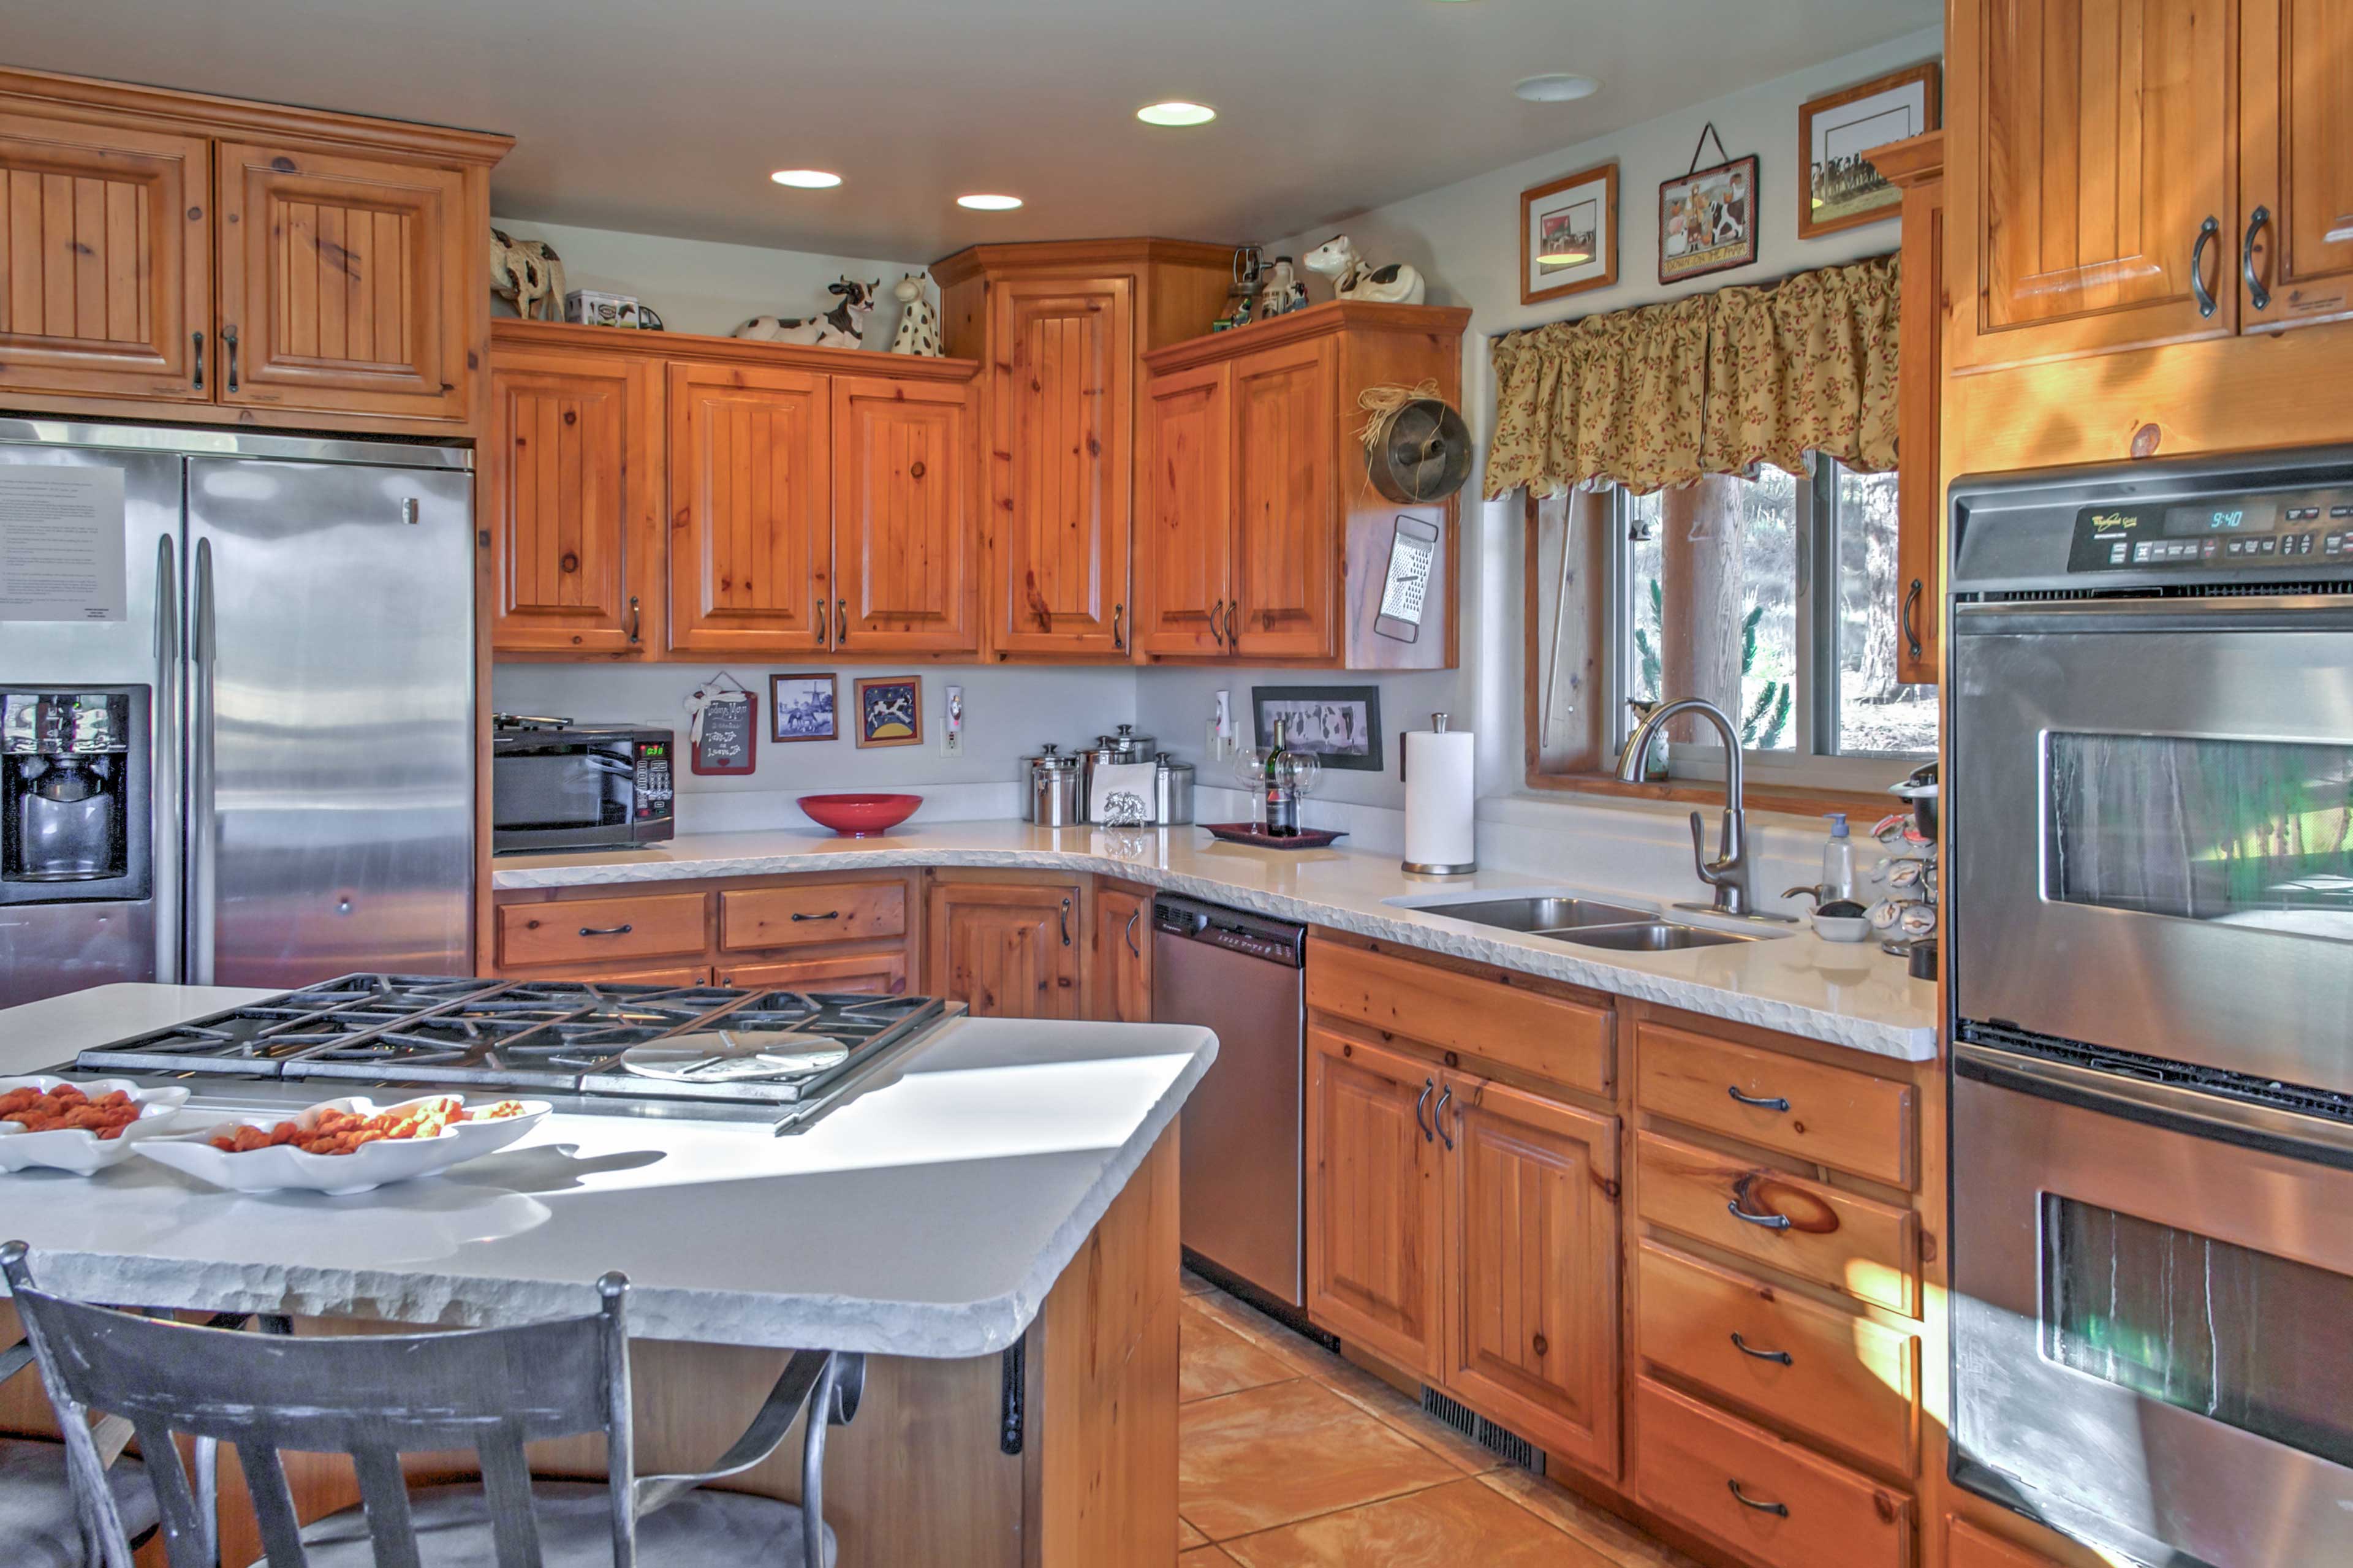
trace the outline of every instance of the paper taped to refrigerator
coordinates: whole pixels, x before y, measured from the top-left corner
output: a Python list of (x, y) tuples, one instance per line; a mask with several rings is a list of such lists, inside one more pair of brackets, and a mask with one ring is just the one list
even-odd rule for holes
[(126, 616), (126, 510), (123, 471), (116, 467), (0, 466), (0, 621), (74, 622), (121, 621)]

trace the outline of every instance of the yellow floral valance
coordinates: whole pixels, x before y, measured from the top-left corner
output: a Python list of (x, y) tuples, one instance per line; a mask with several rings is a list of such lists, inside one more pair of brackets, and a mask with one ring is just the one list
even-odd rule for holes
[(1894, 256), (1798, 275), (1767, 287), (1741, 287), (1504, 335), (1491, 348), (1498, 388), (1498, 413), (1483, 487), (1491, 500), (1523, 486), (1542, 497), (1596, 482), (1620, 483), (1640, 493), (1689, 482), (1705, 473), (1739, 473), (1760, 462), (1801, 473), (1808, 450), (1821, 452), (1863, 471), (1894, 468), (1899, 264)]

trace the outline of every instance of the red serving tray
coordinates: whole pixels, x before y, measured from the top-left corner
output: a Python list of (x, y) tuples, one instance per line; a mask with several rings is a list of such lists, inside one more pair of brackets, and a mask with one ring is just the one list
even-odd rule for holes
[(1278, 836), (1268, 834), (1259, 826), (1250, 823), (1201, 824), (1214, 838), (1223, 841), (1277, 850), (1301, 850), (1330, 847), (1337, 838), (1347, 836), (1344, 831), (1311, 830), (1303, 829), (1294, 835)]

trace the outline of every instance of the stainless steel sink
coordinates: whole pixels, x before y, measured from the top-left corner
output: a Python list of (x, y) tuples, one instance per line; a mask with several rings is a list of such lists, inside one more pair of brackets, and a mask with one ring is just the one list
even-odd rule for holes
[(1614, 925), (1653, 920), (1651, 911), (1570, 897), (1524, 897), (1421, 907), (1421, 911), (1500, 929), (1526, 933), (1553, 934), (1583, 927)]
[(1562, 942), (1600, 949), (1623, 952), (1664, 952), (1748, 942), (1767, 938), (1683, 925), (1660, 920), (1546, 933)]

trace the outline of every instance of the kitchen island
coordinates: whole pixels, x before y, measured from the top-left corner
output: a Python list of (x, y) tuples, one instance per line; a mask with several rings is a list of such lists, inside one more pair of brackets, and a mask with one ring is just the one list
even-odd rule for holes
[[(642, 1469), (701, 1468), (740, 1429), (790, 1347), (870, 1353), (867, 1410), (828, 1449), (828, 1518), (842, 1534), (845, 1563), (1145, 1562), (1175, 1540), (1176, 1248), (1175, 1117), (1216, 1054), (1215, 1037), (1198, 1027), (958, 1019), (913, 1047), (892, 1079), (791, 1138), (756, 1123), (558, 1111), (518, 1144), (438, 1176), (346, 1197), (220, 1193), (137, 1156), (90, 1180), (49, 1172), (0, 1176), (0, 1229), (30, 1244), (38, 1278), (63, 1293), (124, 1303), (446, 1326), (512, 1323), (594, 1310), (594, 1279), (614, 1268), (630, 1277), (632, 1328), (648, 1341), (637, 1361)], [(0, 1012), (0, 1074), (38, 1071), (114, 1037), (269, 994), (121, 984)], [(776, 1496), (797, 1497), (791, 1444), (742, 1480)], [(570, 1442), (533, 1456), (549, 1473), (599, 1473), (594, 1446)], [(317, 1512), (350, 1501), (349, 1479), (321, 1471), (303, 1500)], [(198, 1103), (233, 1113), (237, 1086), (206, 1083)], [(36, 1415), (16, 1387), (6, 1416)]]

